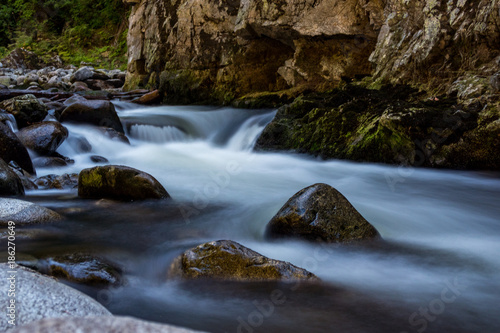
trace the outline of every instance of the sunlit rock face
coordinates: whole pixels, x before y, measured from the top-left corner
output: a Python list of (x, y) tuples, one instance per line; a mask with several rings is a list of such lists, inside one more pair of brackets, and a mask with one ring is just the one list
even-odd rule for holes
[(351, 0), (347, 1), (333, 0), (266, 1), (244, 0), (225, 0), (214, 2), (202, 0), (186, 1), (143, 1), (134, 6), (130, 17), (128, 41), (128, 72), (126, 88), (130, 89), (140, 86), (159, 87), (166, 96), (166, 102), (185, 103), (196, 101), (228, 101), (249, 93), (305, 87), (321, 90), (337, 85), (342, 79), (371, 73), (371, 67), (368, 58), (374, 48), (379, 29), (383, 22), (383, 1)]

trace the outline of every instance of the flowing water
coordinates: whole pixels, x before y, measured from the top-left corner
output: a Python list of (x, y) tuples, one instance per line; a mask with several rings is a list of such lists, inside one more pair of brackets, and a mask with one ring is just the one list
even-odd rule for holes
[[(50, 235), (37, 241), (23, 242), (24, 252), (38, 255), (92, 250), (123, 267), (126, 284), (120, 288), (98, 289), (78, 287), (103, 303), (111, 312), (214, 332), (500, 332), (500, 179), (499, 174), (419, 169), (338, 161), (322, 161), (311, 157), (289, 153), (256, 153), (251, 150), (258, 135), (275, 114), (271, 109), (263, 111), (200, 107), (138, 107), (118, 102), (118, 111), (132, 145), (108, 139), (91, 127), (68, 125), (73, 140), (67, 140), (57, 151), (76, 160), (75, 164), (63, 169), (38, 169), (38, 175), (69, 173), (93, 166), (89, 155), (103, 155), (113, 164), (126, 165), (151, 173), (167, 190), (174, 200), (136, 203), (119, 203), (78, 199), (76, 190), (28, 192), (27, 198), (60, 212), (68, 218), (64, 223), (45, 227)], [(337, 246), (288, 240), (276, 242), (265, 241), (263, 235), (267, 222), (294, 193), (305, 187), (319, 182), (330, 184), (343, 193), (363, 216), (377, 228), (385, 241), (381, 244), (365, 246)], [(205, 242), (220, 239), (234, 240), (266, 256), (287, 261), (309, 270), (322, 279), (321, 284), (186, 282), (167, 280), (167, 272), (172, 259), (185, 250)], [(83, 153), (76, 143), (83, 136), (93, 147), (91, 152)]]

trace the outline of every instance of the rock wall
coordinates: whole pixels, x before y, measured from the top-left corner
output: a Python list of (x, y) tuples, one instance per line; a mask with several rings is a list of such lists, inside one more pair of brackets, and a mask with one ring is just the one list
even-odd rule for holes
[(383, 0), (294, 0), (290, 1), (224, 0), (169, 0), (143, 0), (135, 3), (130, 17), (128, 41), (129, 51), (128, 72), (126, 88), (145, 87), (160, 87), (167, 103), (226, 102), (250, 93), (285, 90), (289, 88), (323, 90), (335, 86), (344, 78), (370, 74), (372, 67), (368, 59), (376, 44), (377, 33), (383, 22)]

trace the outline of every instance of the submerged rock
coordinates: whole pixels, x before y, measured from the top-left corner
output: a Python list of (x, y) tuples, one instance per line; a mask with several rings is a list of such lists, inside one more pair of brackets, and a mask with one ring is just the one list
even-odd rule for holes
[(60, 117), (60, 122), (71, 122), (84, 123), (98, 126), (111, 128), (119, 132), (124, 133), (123, 127), (112, 103), (108, 101), (94, 100), (89, 101), (83, 101), (70, 104), (62, 113)]
[(48, 155), (54, 153), (57, 149), (64, 141), (68, 136), (68, 129), (59, 123), (51, 121), (52, 122), (43, 122), (26, 127), (20, 130), (17, 135), (24, 146), (42, 155)]
[(162, 185), (152, 176), (146, 173), (136, 169), (124, 166), (109, 165), (107, 166), (99, 166), (89, 169), (82, 170), (79, 176), (78, 187), (78, 196), (85, 198), (89, 198), (100, 199), (104, 198), (128, 201), (136, 200), (155, 199), (165, 199), (170, 197)]
[(59, 278), (62, 278), (72, 282), (89, 285), (120, 285), (122, 281), (121, 270), (115, 267), (106, 261), (90, 254), (71, 254), (41, 259), (34, 263), (30, 262), (22, 262), (23, 265), (35, 269), (44, 274)]
[(33, 203), (15, 199), (0, 198), (0, 226), (5, 226), (10, 221), (16, 222), (16, 225), (26, 225), (48, 223), (58, 221), (62, 219), (62, 216), (51, 210)]
[(19, 96), (8, 100), (0, 102), (0, 108), (5, 110), (10, 113), (13, 114), (16, 120), (18, 127), (21, 128), (28, 126), (31, 124), (42, 121), (46, 117), (48, 113), (48, 107), (42, 102), (38, 100), (35, 96), (31, 94)]
[(57, 175), (53, 174), (40, 177), (35, 180), (35, 184), (41, 189), (70, 189), (78, 187), (78, 174), (74, 173), (70, 174)]
[[(20, 266), (16, 266), (16, 310), (17, 314), (16, 321), (17, 325), (24, 325), (44, 318), (63, 317), (108, 316), (112, 314), (96, 301), (90, 297), (53, 279), (31, 270)], [(0, 272), (2, 276), (8, 277), (8, 272), (13, 270), (8, 264), (2, 263), (0, 266)], [(0, 322), (0, 331), (14, 328), (3, 318)], [(3, 290), (9, 290), (9, 281), (5, 278), (0, 280), (0, 288)], [(0, 301), (4, 304), (8, 304), (9, 300), (7, 291), (0, 294)], [(30, 330), (30, 332), (41, 332), (38, 328)]]
[(39, 168), (52, 167), (63, 167), (68, 165), (68, 163), (64, 158), (58, 157), (54, 157), (50, 156), (48, 157), (40, 157), (33, 159), (33, 163), (35, 167)]
[(272, 259), (265, 257), (260, 254), (233, 241), (227, 240), (222, 240), (205, 243), (200, 245), (195, 248), (188, 250), (175, 259), (170, 268), (169, 277), (188, 278), (213, 278), (225, 280), (252, 281), (275, 280), (309, 280), (313, 281), (318, 279), (315, 275), (303, 269), (286, 262)]
[(0, 123), (0, 157), (7, 163), (14, 161), (23, 169), (29, 173), (34, 174), (35, 172), (30, 155), (29, 155), (27, 150), (16, 135), (14, 133), (9, 126), (1, 122)]
[(368, 239), (378, 238), (379, 234), (375, 228), (361, 216), (361, 215), (350, 203), (343, 195), (334, 188), (326, 184), (315, 184), (303, 189), (290, 198), (287, 202), (271, 220), (267, 226), (266, 235), (271, 238), (292, 237), (301, 238), (309, 240), (319, 240), (329, 242), (347, 242)]
[(9, 168), (9, 165), (0, 158), (0, 196), (21, 196), (25, 193), (23, 185), (21, 180), (17, 174)]

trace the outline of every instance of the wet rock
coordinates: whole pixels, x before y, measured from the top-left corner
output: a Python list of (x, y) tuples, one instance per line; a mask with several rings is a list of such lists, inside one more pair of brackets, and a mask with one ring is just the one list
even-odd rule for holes
[[(17, 326), (24, 325), (44, 318), (63, 317), (108, 316), (112, 316), (102, 305), (90, 297), (53, 279), (24, 267), (16, 266), (16, 298)], [(12, 270), (7, 263), (1, 263), (0, 268), (1, 276), (7, 276), (8, 272)], [(12, 325), (8, 325), (7, 319), (0, 320), (0, 330), (12, 329)], [(9, 283), (7, 279), (0, 279), (0, 287), (4, 290), (9, 290)], [(7, 293), (1, 293), (0, 300), (3, 304), (7, 304), (9, 300)], [(37, 328), (35, 329), (30, 329), (30, 332), (42, 332)]]
[(70, 133), (70, 134), (65, 144), (69, 144), (77, 153), (86, 153), (91, 151), (92, 150), (92, 146), (84, 136), (78, 134)]
[(114, 107), (112, 103), (108, 101), (87, 101), (83, 102), (79, 102), (69, 105), (62, 113), (60, 119), (61, 122), (72, 122), (85, 123), (99, 126), (112, 128), (119, 132), (124, 133), (122, 125)]
[(54, 222), (61, 220), (62, 216), (51, 210), (35, 204), (33, 203), (16, 199), (12, 199), (0, 198), (0, 226), (5, 226), (10, 221), (16, 222), (16, 225), (26, 225), (47, 223)]
[(108, 285), (117, 286), (122, 283), (121, 270), (101, 258), (88, 254), (83, 253), (79, 254), (71, 254), (40, 259), (36, 262), (22, 262), (22, 266), (27, 266), (44, 274), (81, 284), (104, 286)]
[(0, 157), (0, 196), (20, 196), (24, 195), (24, 188), (21, 180), (15, 172), (10, 169), (8, 164), (6, 163)]
[(15, 134), (14, 134), (9, 126), (1, 122), (0, 123), (0, 157), (7, 163), (14, 161), (23, 169), (29, 173), (34, 175), (35, 171), (31, 159), (26, 149)]
[(275, 280), (283, 280), (287, 281), (294, 280), (318, 280), (315, 275), (301, 268), (295, 266), (287, 262), (270, 259), (233, 241), (227, 240), (221, 240), (206, 243), (200, 245), (195, 248), (188, 250), (174, 260), (170, 267), (169, 276), (180, 278), (213, 278), (227, 280), (250, 281)]
[(18, 164), (13, 161), (12, 160), (9, 164), (10, 169), (17, 174), (21, 181), (25, 190), (34, 190), (38, 189), (38, 186), (31, 180), (30, 175), (30, 174), (23, 170)]
[(71, 97), (66, 99), (63, 103), (66, 107), (76, 103), (78, 102), (82, 102), (83, 103), (87, 102), (87, 99), (78, 94), (74, 94)]
[(70, 189), (77, 188), (78, 184), (78, 174), (74, 173), (70, 174), (57, 175), (53, 174), (37, 178), (34, 183), (41, 189)]
[(153, 177), (146, 173), (136, 169), (124, 166), (109, 165), (107, 166), (100, 166), (89, 169), (85, 169), (80, 172), (78, 184), (78, 195), (83, 198), (92, 198), (97, 199), (106, 198), (127, 201), (134, 200), (157, 199), (165, 199), (170, 197), (162, 185)]
[(326, 184), (315, 184), (300, 191), (290, 198), (287, 202), (271, 220), (267, 227), (266, 233), (267, 237), (272, 238), (295, 237), (314, 241), (317, 240), (329, 242), (348, 242), (369, 239), (375, 239), (380, 237), (376, 229), (362, 217), (360, 213), (356, 210), (344, 196), (334, 188)]
[(19, 127), (20, 128), (25, 127), (31, 124), (42, 121), (46, 117), (48, 113), (48, 109), (46, 105), (38, 100), (35, 96), (31, 94), (20, 96), (4, 101), (0, 102), (0, 108), (1, 108), (14, 115), (15, 118)]
[(16, 134), (24, 145), (24, 146), (42, 155), (48, 155), (54, 153), (68, 136), (68, 131), (66, 127), (57, 122), (42, 122), (22, 129)]
[(115, 141), (119, 141), (128, 144), (130, 144), (130, 142), (126, 135), (124, 133), (118, 132), (112, 128), (106, 127), (101, 127), (100, 129), (103, 134), (108, 138)]
[(63, 167), (68, 165), (68, 162), (64, 159), (60, 157), (43, 156), (45, 157), (40, 157), (33, 159), (33, 164), (36, 168)]
[(76, 332), (81, 331), (87, 333), (117, 332), (126, 333), (134, 333), (138, 332), (145, 333), (194, 333), (201, 332), (169, 325), (145, 321), (130, 317), (114, 316), (108, 316), (104, 317), (72, 318), (53, 318), (41, 320), (28, 325), (18, 327), (10, 331), (13, 333), (30, 333), (34, 332), (41, 333), (57, 333)]
[(80, 68), (73, 74), (74, 79), (72, 80), (75, 81), (84, 81), (88, 79), (92, 78), (92, 77), (94, 73), (92, 68), (85, 66)]
[(91, 155), (93, 156), (90, 156), (91, 161), (95, 163), (108, 163), (109, 161), (105, 158), (101, 156), (95, 155)]
[(159, 90), (155, 90), (131, 101), (134, 103), (140, 104), (147, 105), (153, 104), (161, 102), (161, 96)]

